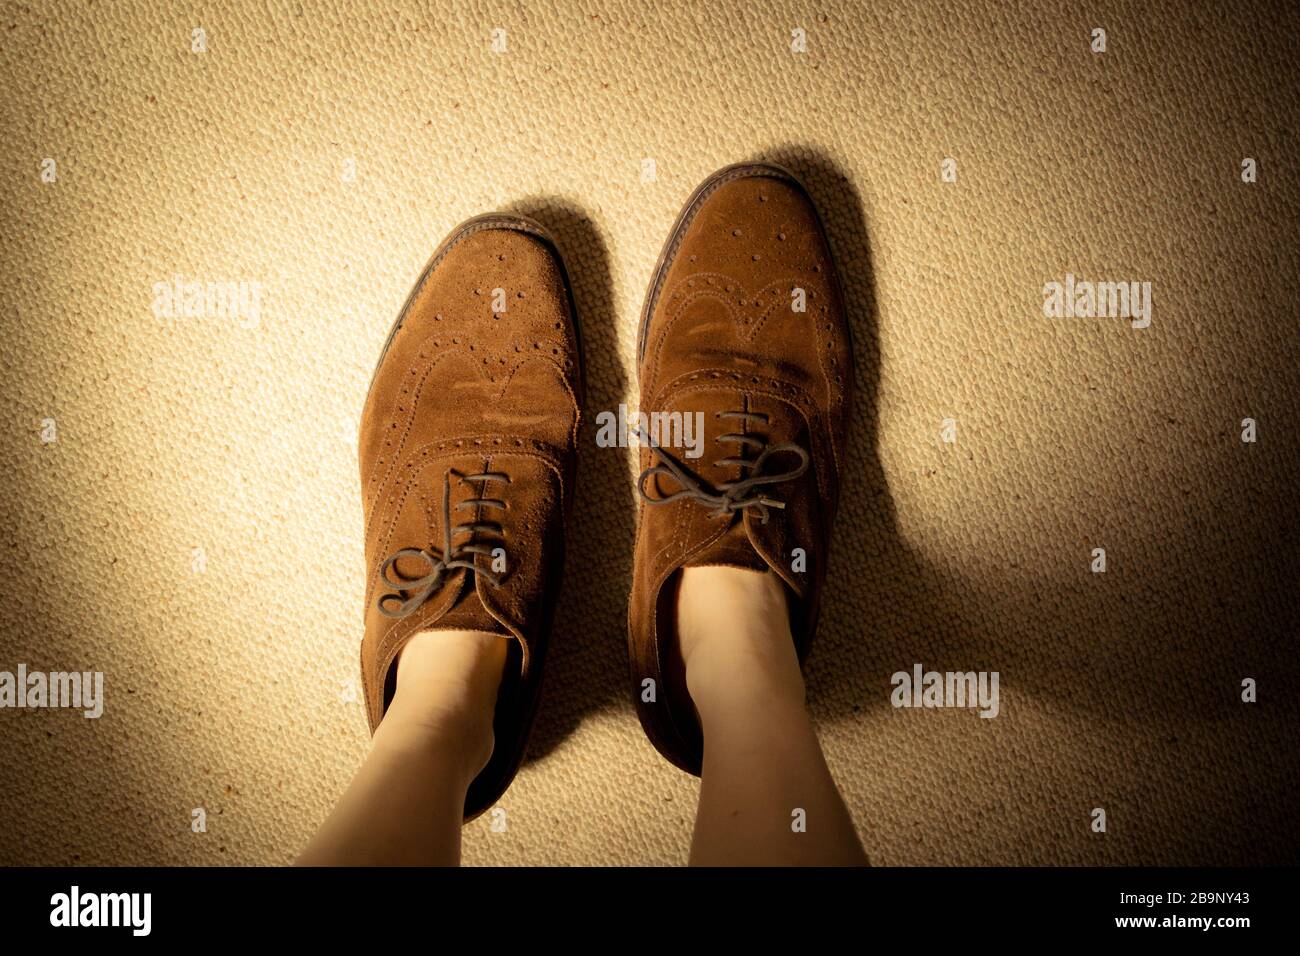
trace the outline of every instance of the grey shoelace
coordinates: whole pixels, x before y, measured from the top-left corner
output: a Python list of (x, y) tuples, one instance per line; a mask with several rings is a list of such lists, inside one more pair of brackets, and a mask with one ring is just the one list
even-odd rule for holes
[[(766, 437), (752, 434), (730, 433), (717, 436), (715, 441), (759, 448), (759, 454), (753, 459), (735, 456), (715, 460), (714, 465), (720, 467), (736, 466), (741, 469), (742, 477), (735, 481), (724, 482), (712, 488), (659, 446), (650, 442), (650, 437), (642, 430), (638, 431), (659, 457), (660, 463), (644, 470), (638, 480), (637, 489), (641, 499), (650, 505), (662, 505), (687, 497), (713, 507), (710, 516), (721, 516), (751, 508), (757, 509), (763, 523), (767, 522), (770, 508), (784, 509), (786, 503), (766, 496), (756, 490), (763, 486), (781, 483), (801, 476), (808, 468), (810, 455), (799, 445), (790, 441), (768, 446)], [(656, 475), (669, 475), (682, 486), (682, 490), (661, 498), (653, 497), (645, 490), (645, 481)], [(800, 465), (786, 471), (764, 475), (762, 469), (772, 456), (789, 452), (800, 457)], [(715, 417), (767, 424), (768, 416), (763, 413), (747, 411), (717, 412)]]
[[(494, 586), (500, 586), (501, 580), (499, 576), (476, 565), (473, 559), (474, 554), (492, 554), (493, 546), (471, 540), (453, 546), (453, 537), (466, 531), (472, 534), (501, 532), (500, 525), (483, 521), (451, 525), (451, 471), (444, 478), (442, 509), (443, 544), (441, 557), (419, 548), (402, 548), (386, 558), (380, 569), (380, 577), (393, 592), (381, 595), (377, 601), (378, 611), (391, 618), (403, 618), (414, 612), (440, 588), (447, 572), (455, 568), (463, 568), (482, 576)], [(430, 572), (417, 578), (395, 580), (388, 575), (401, 557), (420, 558), (430, 566)], [(482, 485), (491, 481), (510, 482), (510, 478), (502, 472), (481, 472), (462, 476), (461, 483)], [(505, 500), (481, 497), (481, 490), (478, 495), (456, 505), (456, 510), (479, 506), (506, 509)], [(411, 594), (404, 601), (400, 595), (404, 591)]]

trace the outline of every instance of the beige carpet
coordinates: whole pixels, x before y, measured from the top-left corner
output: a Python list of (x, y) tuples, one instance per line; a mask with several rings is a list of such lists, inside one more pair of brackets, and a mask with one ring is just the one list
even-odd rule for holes
[[(911, 3), (303, 3), (5, 3), (0, 16), (3, 177), (0, 669), (103, 670), (106, 708), (98, 721), (64, 710), (0, 709), (0, 863), (275, 864), (291, 861), (363, 758), (367, 737), (356, 685), (363, 574), (355, 431), (370, 372), (390, 323), (432, 248), (462, 218), (499, 208), (529, 212), (558, 233), (575, 282), (588, 354), (590, 414), (635, 400), (634, 340), (640, 300), (665, 232), (693, 185), (717, 166), (754, 157), (780, 160), (805, 176), (827, 219), (852, 306), (861, 391), (824, 623), (809, 668), (809, 692), (827, 754), (872, 860), (878, 864), (1247, 863), (1300, 857), (1297, 817), (1297, 222), (1297, 24), (1292, 5)], [(465, 833), (467, 864), (677, 864), (686, 858), (698, 784), (660, 759), (640, 733), (625, 690), (625, 609), (633, 527), (631, 455), (596, 447), (589, 429), (559, 625), (531, 760), (504, 799), (506, 832), (480, 818)], [(1001, 714), (891, 708), (890, 675), (918, 663), (939, 670), (998, 670)], [(1151, 326), (1139, 330), (1122, 318), (1044, 318), (1043, 285), (1079, 279), (1152, 283)], [(259, 283), (257, 315), (159, 315), (155, 283)], [(1258, 702), (1241, 702), (1242, 679), (1257, 680)], [(1092, 28), (1106, 29), (1106, 52), (1090, 50)], [(1091, 572), (1093, 548), (1106, 549), (1106, 573)], [(807, 53), (791, 51), (793, 29), (806, 30)], [(1242, 442), (1242, 419), (1256, 420), (1257, 442)], [(1107, 832), (1092, 832), (1094, 807), (1107, 811)]]

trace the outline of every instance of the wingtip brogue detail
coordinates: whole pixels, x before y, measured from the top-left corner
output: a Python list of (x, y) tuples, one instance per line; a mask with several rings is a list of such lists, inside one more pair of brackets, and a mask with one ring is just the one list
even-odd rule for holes
[(454, 229), (423, 270), (384, 345), (362, 412), (359, 460), (364, 511), (367, 578), (361, 664), (366, 710), (372, 731), (379, 725), (392, 693), (394, 662), (407, 640), (420, 631), (460, 629), (496, 632), (512, 642), (494, 721), (495, 750), (469, 791), (466, 819), (484, 811), (505, 790), (521, 762), (539, 695), (562, 559), (566, 512), (572, 500), (583, 386), (576, 314), (567, 274), (553, 240), (540, 225), (523, 217), (494, 214), (475, 218)]
[(778, 166), (752, 162), (727, 168), (706, 179), (687, 201), (662, 252), (647, 293), (638, 340), (641, 411), (650, 414), (704, 414), (706, 443), (721, 453), (686, 463), (671, 449), (642, 446), (638, 490), (641, 501), (629, 612), (629, 652), (634, 688), (650, 677), (661, 688), (653, 702), (636, 695), (637, 711), (648, 737), (666, 758), (688, 772), (699, 773), (703, 736), (680, 674), (672, 674), (674, 580), (682, 567), (718, 563), (774, 572), (786, 583), (796, 650), (802, 661), (813, 640), (838, 493), (853, 380), (852, 353), (845, 309), (829, 244), (812, 200), (794, 175)]

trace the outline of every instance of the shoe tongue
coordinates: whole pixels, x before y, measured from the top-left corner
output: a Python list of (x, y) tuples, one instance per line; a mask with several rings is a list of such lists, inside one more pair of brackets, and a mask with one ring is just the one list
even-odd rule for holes
[(460, 592), (454, 604), (426, 629), (431, 630), (472, 630), (509, 636), (509, 631), (487, 611), (477, 593), (475, 576), (465, 571)]
[[(665, 408), (670, 411), (681, 411), (683, 415), (700, 414), (703, 426), (697, 430), (699, 440), (709, 447), (714, 436), (724, 433), (742, 432), (744, 426), (736, 420), (717, 419), (718, 413), (739, 411), (748, 407), (745, 395), (741, 391), (720, 390), (690, 391), (674, 397)], [(746, 531), (743, 511), (733, 515), (725, 533), (690, 558), (683, 566), (727, 566), (758, 571), (768, 571), (768, 564), (751, 543)], [(702, 460), (694, 460), (687, 457), (679, 460), (689, 469), (693, 470), (706, 482), (716, 484), (722, 481), (736, 480), (740, 477), (734, 465), (718, 468), (711, 467)], [(736, 454), (736, 445), (721, 446), (724, 455)], [(681, 454), (676, 448), (672, 453)]]
[(687, 567), (714, 566), (727, 566), (758, 571), (768, 571), (768, 566), (766, 562), (749, 541), (742, 515), (735, 515), (731, 525), (723, 535), (696, 554), (682, 566)]

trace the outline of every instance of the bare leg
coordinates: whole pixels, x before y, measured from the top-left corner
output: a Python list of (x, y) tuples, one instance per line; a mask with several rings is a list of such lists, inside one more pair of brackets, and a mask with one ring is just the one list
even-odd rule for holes
[(493, 746), (492, 719), (507, 652), (507, 637), (476, 631), (433, 631), (414, 636), (399, 654), (395, 695), (372, 741), (371, 751), (345, 793), (297, 861), (298, 865), (458, 865), (460, 858), (460, 839), (464, 802), (468, 786), (490, 758)]
[[(691, 865), (865, 865), (867, 861), (850, 817), (829, 773), (805, 706), (805, 689), (790, 631), (784, 586), (775, 575), (727, 567), (684, 568), (677, 605), (678, 632), (689, 691), (701, 720), (704, 739), (702, 786), (690, 859)], [(806, 830), (797, 832), (798, 810), (802, 810)]]

